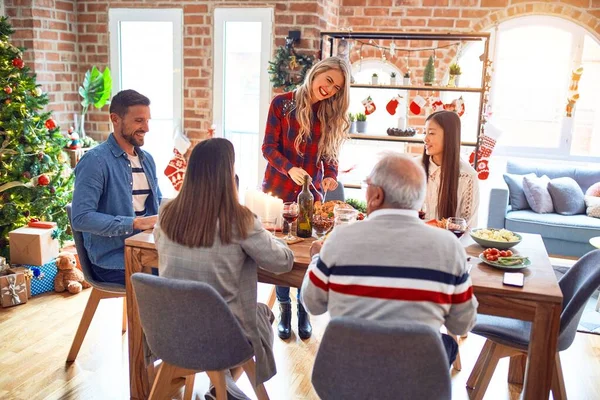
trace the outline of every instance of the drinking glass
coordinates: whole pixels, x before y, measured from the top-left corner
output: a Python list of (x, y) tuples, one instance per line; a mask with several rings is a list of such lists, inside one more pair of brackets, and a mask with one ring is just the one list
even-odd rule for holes
[(290, 226), (288, 233), (284, 238), (284, 240), (289, 241), (296, 239), (291, 232), (292, 231), (291, 227), (298, 217), (299, 213), (299, 205), (295, 202), (285, 202), (283, 205), (283, 213), (282, 215), (284, 219)]
[(276, 216), (274, 217), (269, 217), (271, 216), (262, 219), (262, 221), (263, 225), (267, 231), (271, 232), (274, 236), (277, 229), (278, 218)]
[(332, 228), (334, 223), (334, 219), (330, 217), (324, 217), (320, 215), (316, 214), (313, 217), (312, 222), (313, 228), (315, 232), (317, 237), (320, 238), (327, 234)]
[(358, 215), (358, 211), (351, 207), (347, 205), (341, 205), (339, 204), (334, 207), (334, 216), (335, 220), (334, 224), (335, 226), (353, 223), (356, 221)]
[(446, 222), (446, 229), (454, 233), (459, 239), (467, 231), (468, 227), (467, 222), (464, 218), (454, 217), (449, 217)]

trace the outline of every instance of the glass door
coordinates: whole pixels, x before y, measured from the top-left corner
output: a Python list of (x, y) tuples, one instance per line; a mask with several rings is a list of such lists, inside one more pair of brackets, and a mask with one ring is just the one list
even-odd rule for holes
[(123, 89), (133, 89), (148, 97), (151, 101), (151, 113), (150, 130), (146, 136), (144, 149), (152, 155), (156, 163), (159, 185), (164, 197), (174, 197), (177, 193), (163, 172), (173, 154), (173, 134), (175, 129), (181, 128), (182, 114), (182, 22), (183, 14), (181, 9), (111, 9), (109, 12), (111, 68), (113, 77), (113, 95)]
[(216, 8), (214, 15), (214, 47), (215, 65), (213, 74), (214, 82), (213, 113), (216, 130), (215, 135), (229, 139), (234, 144), (236, 155), (236, 172), (240, 179), (240, 196), (243, 200), (244, 189), (257, 187), (262, 180), (266, 164), (261, 151), (271, 93), (267, 70), (271, 53), (273, 14), (273, 8)]

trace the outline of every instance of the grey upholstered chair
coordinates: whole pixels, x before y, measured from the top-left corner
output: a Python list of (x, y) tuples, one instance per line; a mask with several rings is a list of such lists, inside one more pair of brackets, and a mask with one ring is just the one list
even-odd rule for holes
[[(184, 399), (191, 399), (194, 377), (197, 372), (206, 371), (216, 390), (217, 399), (227, 399), (224, 371), (239, 365), (243, 367), (251, 382), (255, 382), (255, 364), (253, 359), (254, 351), (236, 319), (223, 299), (214, 288), (204, 282), (171, 279), (143, 273), (135, 273), (132, 277), (132, 282), (139, 309), (140, 319), (149, 347), (153, 354), (162, 360), (150, 394), (150, 400), (163, 398), (169, 393), (171, 379), (185, 375), (186, 385)], [(269, 400), (263, 384), (253, 388), (259, 400)]]
[(312, 374), (312, 383), (318, 395), (324, 400), (336, 399), (355, 400), (375, 399), (379, 400), (416, 399), (431, 399), (438, 400), (451, 398), (451, 386), (447, 356), (441, 340), (440, 332), (420, 323), (384, 322), (345, 317), (334, 317), (327, 327), (317, 354)]
[(345, 195), (343, 183), (342, 183), (338, 181), (338, 185), (336, 189), (327, 193), (324, 200), (329, 201), (334, 200), (345, 201)]
[[(511, 383), (524, 383), (524, 366), (530, 338), (531, 323), (524, 321), (500, 317), (484, 315), (478, 315), (477, 323), (471, 332), (488, 338), (467, 382), (467, 387), (473, 388), (471, 399), (479, 399), (483, 398), (499, 359), (505, 357), (511, 357), (511, 365), (520, 365), (522, 368), (514, 368), (520, 373), (512, 372), (509, 377)], [(558, 350), (555, 356), (555, 365), (552, 383), (553, 399), (566, 399), (566, 394), (559, 352), (567, 349), (572, 344), (586, 303), (593, 293), (600, 285), (600, 250), (595, 250), (586, 254), (575, 263), (559, 282), (563, 295), (563, 306), (560, 318), (560, 327), (558, 341)]]
[(126, 297), (125, 287), (121, 285), (113, 283), (99, 282), (94, 278), (91, 263), (84, 245), (82, 233), (73, 229), (71, 218), (72, 211), (69, 203), (66, 208), (80, 264), (86, 281), (92, 285), (92, 290), (68, 355), (67, 362), (73, 362), (77, 356), (99, 303), (102, 299), (123, 297), (122, 333), (126, 333), (127, 324), (126, 301)]

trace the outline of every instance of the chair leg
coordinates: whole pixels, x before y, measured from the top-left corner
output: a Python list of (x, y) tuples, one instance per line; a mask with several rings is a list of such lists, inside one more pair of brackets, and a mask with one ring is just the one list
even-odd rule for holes
[(258, 400), (269, 400), (269, 397), (265, 387), (262, 383), (260, 385), (254, 386), (256, 379), (256, 367), (254, 359), (251, 358), (242, 365), (242, 366), (248, 377), (252, 385)]
[(216, 396), (216, 400), (227, 400), (228, 394), (227, 396), (226, 386), (225, 375), (224, 371), (205, 371), (209, 377), (211, 382), (215, 388), (217, 397)]
[(600, 311), (600, 295), (597, 302), (597, 303), (595, 307), (595, 311), (597, 312)]
[(173, 374), (175, 367), (167, 363), (162, 362), (158, 369), (158, 372), (151, 389), (149, 400), (164, 400), (168, 396), (171, 389), (171, 382), (173, 378)]
[(524, 383), (525, 374), (527, 358), (527, 354), (518, 354), (510, 357), (509, 365), (508, 380), (509, 383), (523, 385)]
[(474, 389), (477, 381), (483, 369), (484, 365), (491, 354), (491, 347), (493, 342), (487, 339), (478, 358), (468, 379), (466, 385), (469, 388)]
[(186, 376), (185, 381), (185, 388), (183, 400), (192, 400), (193, 392), (194, 390), (195, 374), (190, 375)]
[[(456, 371), (461, 371), (462, 367), (462, 365), (460, 355), (460, 349), (459, 349), (456, 356), (455, 360), (452, 365), (454, 369), (458, 370)], [(448, 332), (448, 333), (459, 345), (459, 336)]]
[(564, 381), (564, 377), (562, 371), (562, 367), (559, 352), (556, 352), (554, 370), (551, 388), (554, 400), (566, 400), (567, 398), (566, 389)]
[(498, 363), (499, 359), (503, 357), (504, 349), (505, 346), (492, 342), (489, 357), (483, 362), (482, 371), (474, 386), (475, 386), (471, 395), (471, 400), (482, 400)]
[(123, 305), (122, 324), (122, 332), (123, 334), (126, 333), (127, 329), (127, 303), (125, 295), (123, 298)]
[(276, 287), (274, 286), (272, 286), (270, 294), (266, 304), (269, 309), (272, 309), (275, 303), (276, 297)]
[(93, 317), (100, 301), (103, 297), (101, 291), (93, 287), (91, 293), (84, 311), (69, 352), (67, 358), (67, 362), (71, 362), (75, 361)]

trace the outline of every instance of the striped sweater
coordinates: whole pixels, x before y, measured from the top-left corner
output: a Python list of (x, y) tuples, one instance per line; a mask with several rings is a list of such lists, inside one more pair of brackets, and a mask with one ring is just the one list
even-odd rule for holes
[(384, 209), (373, 212), (367, 220), (350, 225), (337, 227), (330, 234), (319, 255), (314, 256), (303, 281), (301, 299), (306, 309), (312, 314), (321, 314), (329, 311), (331, 316), (349, 316), (377, 320), (416, 320), (427, 324), (437, 330), (444, 324), (454, 334), (463, 334), (469, 331), (475, 323), (478, 303), (473, 294), (470, 277), (466, 269), (466, 254), (461, 244), (451, 232), (425, 225), (419, 218), (416, 211)]

